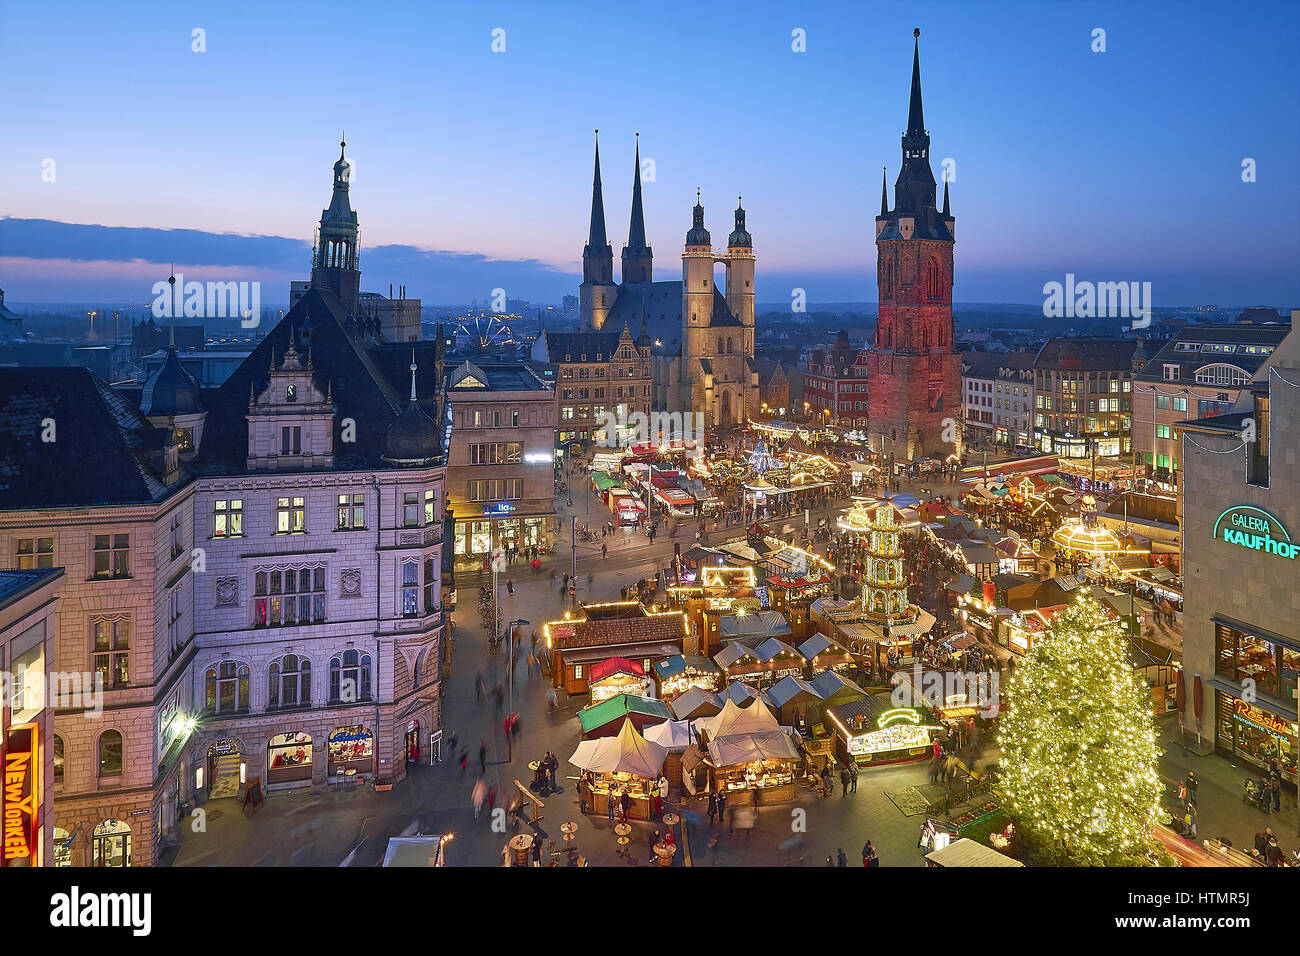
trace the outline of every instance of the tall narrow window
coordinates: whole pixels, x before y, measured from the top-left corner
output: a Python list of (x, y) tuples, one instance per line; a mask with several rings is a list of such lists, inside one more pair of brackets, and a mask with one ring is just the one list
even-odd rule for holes
[(94, 536), (93, 576), (98, 579), (113, 578), (124, 578), (130, 576), (130, 559), (129, 534), (100, 534)]
[(408, 561), (403, 564), (402, 601), (402, 616), (407, 617), (418, 616), (420, 612), (419, 603), (419, 566), (417, 561)]
[(129, 652), (130, 642), (130, 620), (123, 618), (110, 619), (98, 619), (93, 622), (94, 638), (92, 657), (97, 680), (102, 680), (103, 686), (108, 688), (124, 686), (130, 682)]
[(404, 494), (403, 515), (403, 527), (418, 527), (420, 523), (419, 496), (418, 492), (408, 492)]

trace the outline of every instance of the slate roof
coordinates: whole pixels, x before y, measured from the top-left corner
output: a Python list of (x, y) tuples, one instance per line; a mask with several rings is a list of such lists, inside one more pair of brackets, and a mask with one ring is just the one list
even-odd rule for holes
[[(1250, 377), (1267, 361), (1271, 352), (1247, 352), (1244, 348), (1262, 346), (1271, 350), (1281, 343), (1291, 330), (1290, 323), (1275, 324), (1189, 325), (1181, 329), (1164, 344), (1148, 363), (1134, 378), (1148, 382), (1164, 382), (1164, 365), (1176, 364), (1180, 367), (1180, 381), (1167, 387), (1175, 387), (1195, 382), (1195, 371), (1207, 365), (1226, 364), (1237, 366)], [(1205, 346), (1237, 346), (1230, 352), (1216, 351)]]
[(580, 362), (583, 354), (587, 355), (587, 362), (597, 362), (596, 355), (602, 355), (601, 361), (607, 361), (617, 349), (621, 336), (621, 323), (618, 323), (615, 331), (608, 331), (614, 324), (611, 318), (606, 324), (606, 329), (601, 331), (571, 332), (552, 331), (548, 329), (544, 332), (547, 354), (547, 361), (552, 364), (559, 364), (566, 361), (565, 355), (571, 356), (569, 362)]
[[(412, 344), (386, 347), (366, 341), (348, 321), (342, 303), (330, 292), (312, 287), (256, 347), (219, 389), (207, 397), (208, 412), (200, 450), (192, 465), (201, 474), (241, 474), (246, 471), (247, 445), (247, 414), (250, 388), (259, 392), (266, 387), (273, 358), (277, 365), (287, 350), (292, 333), (300, 353), (309, 355), (317, 383), (331, 383), (335, 408), (334, 471), (381, 470), (399, 467), (383, 459), (388, 431), (404, 409), (408, 399)], [(443, 455), (450, 435), (440, 373), (436, 366), (436, 342), (413, 343), (417, 357), (417, 390), (420, 408), (443, 428)], [(355, 441), (342, 442), (343, 421), (350, 418), (356, 423)]]
[[(167, 431), (153, 427), (135, 406), (86, 369), (77, 367), (55, 368), (0, 368), (0, 510), (153, 502), (169, 494), (160, 474)], [(43, 420), (53, 419), (56, 441), (42, 442)]]
[(1034, 361), (1034, 369), (1053, 370), (1116, 370), (1129, 371), (1138, 342), (1132, 339), (1072, 338), (1053, 337), (1043, 346)]
[(587, 647), (612, 646), (681, 640), (685, 635), (685, 623), (680, 613), (654, 616), (574, 622), (573, 633), (569, 635), (560, 634), (555, 636), (555, 648), (560, 649)]
[[(680, 354), (682, 343), (682, 280), (672, 280), (647, 283), (625, 283), (619, 286), (619, 291), (608, 317), (606, 328), (615, 327), (621, 329), (625, 323), (634, 334), (638, 334), (641, 326), (643, 297), (648, 331), (652, 340), (662, 343), (651, 347), (652, 355), (671, 356)], [(740, 327), (740, 321), (730, 313), (725, 295), (714, 285), (713, 314), (709, 327)]]

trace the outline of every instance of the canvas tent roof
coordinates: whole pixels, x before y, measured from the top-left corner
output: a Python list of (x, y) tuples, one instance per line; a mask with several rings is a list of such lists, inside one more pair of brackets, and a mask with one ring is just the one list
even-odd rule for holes
[(644, 735), (647, 741), (661, 745), (669, 752), (683, 751), (691, 744), (693, 739), (690, 729), (689, 721), (683, 720), (667, 720), (662, 723), (647, 727)]
[(717, 695), (697, 687), (690, 689), (673, 700), (671, 705), (673, 713), (677, 719), (684, 720), (715, 715), (720, 712), (721, 706), (717, 701)]
[(710, 741), (707, 746), (711, 761), (718, 767), (730, 766), (759, 760), (776, 759), (797, 760), (799, 753), (793, 742), (784, 731), (778, 729), (773, 731), (729, 735)]
[(588, 684), (602, 680), (617, 673), (627, 674), (633, 676), (645, 676), (644, 668), (640, 662), (621, 657), (611, 657), (592, 665), (589, 670)]
[(667, 752), (667, 748), (658, 743), (650, 741), (637, 732), (630, 719), (624, 718), (624, 722), (617, 736), (581, 742), (569, 761), (581, 769), (597, 772), (620, 772), (648, 778), (657, 777), (662, 769)]
[(705, 730), (713, 739), (734, 734), (742, 734), (780, 729), (775, 717), (763, 702), (759, 701), (744, 708), (739, 707), (734, 701), (728, 699), (719, 714), (713, 717), (696, 721), (696, 729)]
[(942, 867), (1024, 867), (1023, 863), (969, 838), (960, 838), (944, 848), (927, 854), (926, 859)]

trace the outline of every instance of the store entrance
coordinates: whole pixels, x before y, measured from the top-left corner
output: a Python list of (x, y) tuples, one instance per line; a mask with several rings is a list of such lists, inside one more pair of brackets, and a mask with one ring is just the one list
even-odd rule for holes
[(405, 741), (406, 753), (406, 759), (408, 764), (418, 764), (420, 755), (419, 736), (420, 727), (418, 721), (411, 721), (408, 725)]
[(209, 748), (207, 758), (207, 771), (209, 783), (208, 799), (216, 799), (237, 796), (240, 786), (240, 769), (243, 762), (238, 742), (232, 739), (222, 739), (213, 743)]

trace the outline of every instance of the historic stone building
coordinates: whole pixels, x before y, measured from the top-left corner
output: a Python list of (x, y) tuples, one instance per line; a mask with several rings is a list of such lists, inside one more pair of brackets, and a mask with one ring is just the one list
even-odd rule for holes
[[(754, 285), (755, 257), (743, 207), (738, 205), (724, 255), (715, 254), (698, 194), (682, 255), (682, 280), (653, 281), (653, 251), (646, 242), (638, 143), (628, 243), (622, 253), (621, 283), (613, 281), (613, 251), (606, 235), (598, 144), (596, 154), (589, 238), (583, 253), (583, 282), (580, 288), (580, 327), (585, 331), (640, 329), (647, 340), (653, 361), (653, 407), (670, 411), (701, 413), (704, 427), (738, 425), (757, 413), (759, 406), (758, 372), (754, 362)], [(712, 276), (716, 262), (726, 264), (726, 295), (718, 290)]]
[(936, 184), (930, 165), (930, 136), (924, 125), (920, 79), (919, 39), (914, 47), (908, 126), (902, 137), (902, 166), (895, 184), (894, 206), (891, 211), (883, 177), (880, 215), (876, 218), (877, 276), (879, 306), (875, 339), (869, 350), (870, 410), (869, 432), (872, 448), (899, 459), (944, 458), (960, 452), (961, 358), (955, 347), (952, 311), (954, 219), (950, 214), (947, 182), (941, 212), (936, 206)]
[[(652, 407), (651, 342), (643, 326), (641, 335), (635, 338), (626, 324), (620, 331), (557, 332), (543, 329), (530, 352), (533, 361), (545, 365), (549, 381), (554, 383), (553, 395), (556, 448), (565, 449), (571, 444), (598, 441), (612, 445), (628, 437), (626, 424), (633, 415), (650, 413)], [(623, 428), (620, 434), (607, 434), (610, 417)]]

